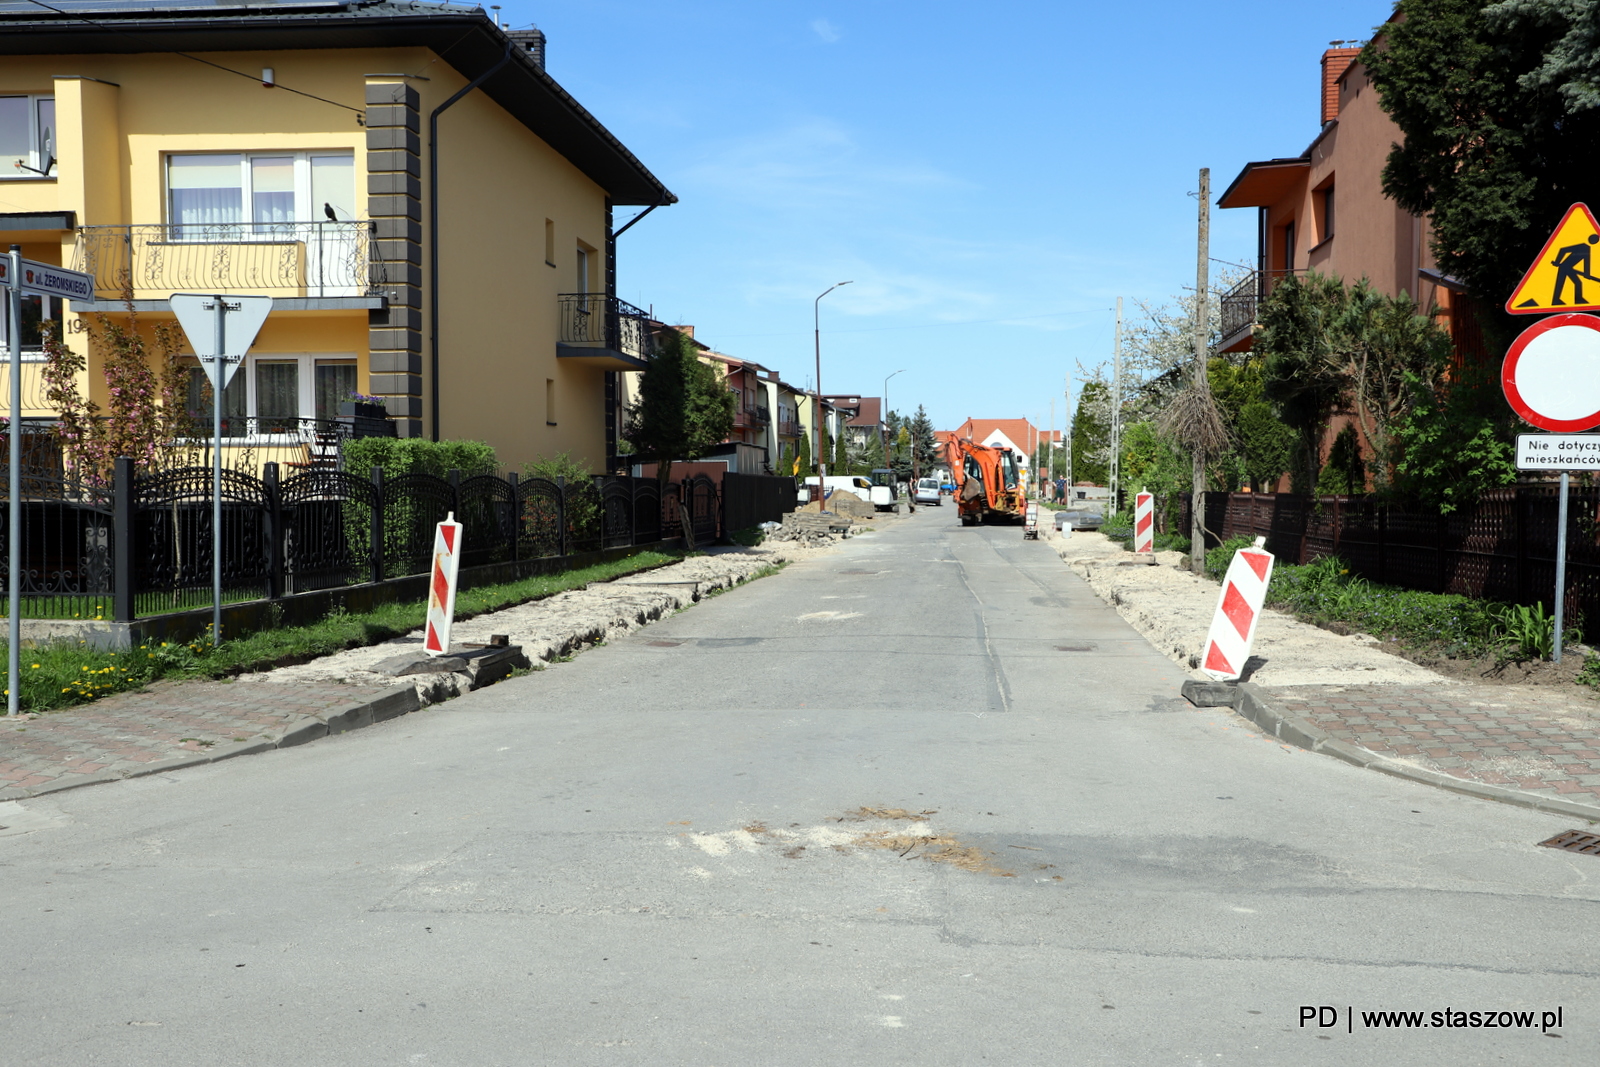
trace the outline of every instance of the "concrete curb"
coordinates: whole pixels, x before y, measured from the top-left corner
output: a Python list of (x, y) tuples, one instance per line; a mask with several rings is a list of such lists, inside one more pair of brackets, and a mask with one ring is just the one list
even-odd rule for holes
[(1246, 682), (1237, 685), (1231, 706), (1242, 716), (1259, 726), (1265, 733), (1303, 749), (1324, 754), (1362, 768), (1462, 794), (1594, 822), (1600, 822), (1600, 806), (1582, 804), (1472, 781), (1398, 762), (1334, 737), (1310, 722), (1273, 706), (1255, 684)]
[(258, 739), (216, 747), (211, 751), (190, 753), (124, 770), (105, 770), (32, 788), (13, 788), (0, 791), (0, 801), (32, 798), (103, 783), (148, 776), (299, 745), (322, 737), (346, 732), (390, 720), (423, 707), (413, 684), (403, 684), (383, 691), (371, 700), (357, 702), (333, 709), (320, 716), (308, 715), (288, 724), (277, 738)]

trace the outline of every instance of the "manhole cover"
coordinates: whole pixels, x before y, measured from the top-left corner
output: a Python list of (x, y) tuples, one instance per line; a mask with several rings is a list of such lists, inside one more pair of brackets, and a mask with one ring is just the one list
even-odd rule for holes
[(1550, 839), (1540, 842), (1540, 846), (1560, 849), (1600, 857), (1600, 835), (1577, 830), (1571, 830)]
[(676, 647), (684, 643), (682, 641), (670, 640), (653, 640), (648, 642), (648, 646), (664, 648)]
[(724, 638), (716, 639), (704, 638), (698, 640), (698, 644), (702, 647), (716, 648), (731, 647), (741, 647), (755, 644), (764, 639), (756, 637), (742, 637), (740, 638)]
[(1094, 644), (1083, 643), (1085, 644), (1073, 644), (1059, 645), (1055, 646), (1056, 650), (1064, 652), (1091, 652), (1095, 650)]

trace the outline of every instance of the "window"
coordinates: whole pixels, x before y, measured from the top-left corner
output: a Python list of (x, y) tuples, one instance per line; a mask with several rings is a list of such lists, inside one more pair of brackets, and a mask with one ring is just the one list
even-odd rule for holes
[(555, 380), (547, 379), (545, 385), (545, 402), (546, 426), (556, 426), (556, 397)]
[(1291, 222), (1284, 227), (1283, 270), (1293, 270), (1294, 266), (1295, 242), (1295, 224)]
[(579, 246), (576, 252), (576, 293), (586, 293), (590, 292), (589, 275), (589, 252), (585, 247)]
[[(224, 435), (230, 437), (309, 432), (313, 426), (304, 420), (337, 418), (339, 404), (347, 401), (357, 386), (357, 362), (351, 357), (267, 354), (246, 357), (246, 364), (237, 370), (223, 394)], [(189, 370), (188, 407), (190, 415), (208, 426), (212, 418), (208, 380), (197, 362)]]
[[(21, 348), (25, 358), (42, 359), (43, 320), (54, 322), (55, 334), (59, 339), (63, 334), (64, 317), (62, 298), (24, 293), (21, 299)], [(0, 359), (9, 353), (9, 312), (0, 306)], [(0, 305), (5, 303), (4, 297), (0, 297)], [(3, 295), (8, 290), (0, 290)]]
[(1330, 238), (1336, 233), (1334, 227), (1335, 217), (1334, 185), (1329, 184), (1321, 193), (1323, 223), (1321, 236), (1324, 241)]
[(54, 97), (46, 96), (0, 96), (0, 179), (19, 178), (38, 178), (54, 175), (56, 132)]
[(553, 220), (547, 218), (544, 223), (545, 243), (544, 254), (547, 266), (555, 267), (555, 248), (556, 244), (555, 227)]
[(296, 235), (307, 223), (355, 220), (354, 153), (301, 153), (230, 153), (174, 154), (167, 157), (168, 213), (174, 240), (214, 238), (219, 227), (229, 227), (229, 237), (237, 240), (239, 228), (266, 237)]

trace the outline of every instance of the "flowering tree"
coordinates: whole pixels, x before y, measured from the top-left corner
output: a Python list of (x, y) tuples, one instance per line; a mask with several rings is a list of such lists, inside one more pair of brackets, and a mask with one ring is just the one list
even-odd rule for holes
[(145, 467), (171, 465), (184, 457), (195, 461), (198, 447), (193, 417), (187, 409), (188, 370), (180, 361), (181, 337), (175, 323), (156, 323), (148, 345), (130, 305), (127, 324), (114, 323), (105, 314), (97, 314), (89, 331), (90, 346), (100, 357), (107, 398), (105, 410), (81, 392), (79, 382), (87, 370), (87, 358), (67, 345), (47, 323), (42, 344), (46, 358), (43, 370), (47, 401), (58, 416), (54, 430), (68, 468), (86, 482), (108, 484), (116, 457), (129, 456)]

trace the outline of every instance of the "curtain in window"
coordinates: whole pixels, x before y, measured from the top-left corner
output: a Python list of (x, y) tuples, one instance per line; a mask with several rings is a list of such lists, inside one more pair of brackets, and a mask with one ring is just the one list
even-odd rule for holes
[(50, 163), (55, 157), (55, 98), (42, 98), (37, 101), (39, 169), (51, 171)]
[(347, 401), (356, 390), (357, 380), (357, 370), (355, 362), (318, 362), (315, 367), (315, 417), (320, 420), (337, 418), (339, 405)]
[(256, 363), (256, 409), (258, 426), (261, 432), (268, 433), (290, 432), (298, 429), (299, 402), (298, 362), (264, 362)]
[(252, 219), (256, 233), (292, 234), (295, 217), (294, 157), (251, 157)]
[(168, 184), (171, 201), (169, 222), (174, 224), (173, 239), (180, 240), (201, 238), (221, 227), (238, 224), (243, 221), (241, 170), (242, 155), (234, 154), (208, 154), (204, 155), (173, 155), (168, 158)]

